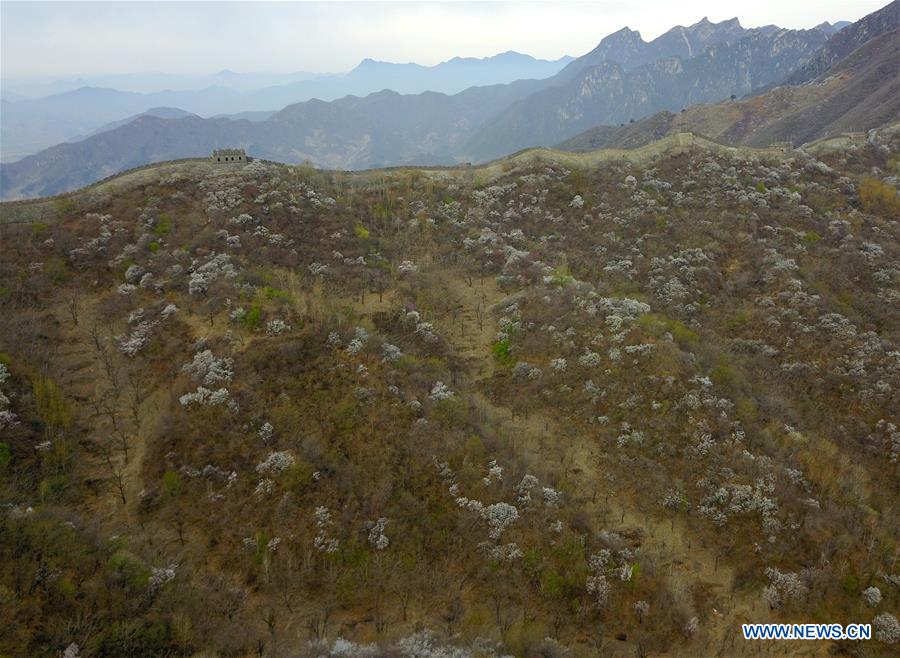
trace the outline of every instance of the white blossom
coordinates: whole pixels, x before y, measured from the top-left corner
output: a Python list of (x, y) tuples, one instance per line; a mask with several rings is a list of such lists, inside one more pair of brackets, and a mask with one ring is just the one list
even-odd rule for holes
[(601, 362), (601, 358), (599, 354), (594, 352), (587, 348), (585, 348), (585, 353), (578, 358), (580, 364), (585, 367), (597, 367)]
[(263, 475), (277, 475), (283, 472), (289, 468), (295, 463), (295, 459), (289, 452), (283, 451), (276, 451), (269, 454), (264, 461), (260, 462), (256, 467), (256, 473)]
[(136, 356), (141, 350), (150, 343), (152, 331), (157, 322), (141, 321), (132, 331), (130, 335), (118, 338), (118, 346), (120, 351), (127, 356), (132, 357)]
[(177, 565), (173, 564), (163, 568), (151, 568), (151, 573), (148, 582), (148, 588), (151, 594), (155, 593), (167, 583), (175, 579)]
[(689, 619), (685, 624), (683, 628), (684, 636), (691, 637), (697, 633), (699, 629), (699, 618), (695, 616)]
[(492, 481), (496, 480), (498, 482), (502, 480), (502, 475), (503, 471), (502, 467), (497, 464), (496, 460), (491, 460), (488, 465), (488, 475), (482, 479), (485, 485), (490, 485)]
[(879, 588), (872, 586), (863, 591), (862, 595), (867, 604), (873, 607), (875, 607), (879, 605), (882, 599), (882, 594)]
[(875, 628), (875, 635), (876, 639), (887, 644), (893, 644), (900, 641), (900, 623), (894, 615), (887, 613), (883, 613), (876, 616), (873, 620), (873, 625)]
[(163, 319), (167, 319), (178, 311), (178, 307), (173, 303), (169, 303), (160, 311), (160, 315)]
[(291, 331), (291, 326), (279, 317), (268, 322), (266, 329), (266, 334), (269, 336), (278, 336), (287, 331)]
[(482, 510), (481, 515), (487, 522), (490, 528), (489, 535), (491, 539), (499, 539), (506, 528), (515, 522), (518, 518), (518, 510), (513, 506), (504, 502), (499, 502), (486, 507)]
[(236, 403), (231, 399), (229, 391), (223, 387), (216, 390), (211, 390), (199, 385), (196, 391), (182, 395), (179, 399), (181, 406), (190, 406), (194, 404), (205, 406), (227, 405), (231, 411), (237, 411)]
[(384, 533), (386, 525), (388, 521), (385, 517), (381, 517), (373, 524), (368, 536), (369, 542), (378, 550), (383, 550), (388, 547), (390, 542), (388, 537)]
[(641, 619), (649, 613), (650, 607), (649, 603), (643, 600), (640, 600), (634, 603), (633, 607), (637, 615)]
[(610, 590), (610, 586), (606, 578), (603, 574), (592, 574), (587, 577), (586, 584), (586, 589), (589, 594), (592, 594), (597, 605), (602, 608), (608, 604)]
[(238, 273), (228, 254), (213, 255), (207, 262), (198, 265), (196, 261), (192, 264), (188, 287), (189, 293), (193, 295), (206, 293), (212, 283), (221, 278), (232, 278), (237, 277)]
[(429, 395), (430, 400), (441, 401), (454, 397), (455, 393), (445, 384), (438, 380), (433, 386)]
[(274, 437), (274, 428), (269, 422), (265, 422), (260, 428), (257, 434), (264, 443), (270, 443)]
[(192, 362), (184, 365), (182, 371), (190, 374), (206, 386), (210, 386), (223, 383), (231, 383), (233, 376), (233, 359), (229, 357), (216, 358), (211, 351), (207, 349), (195, 354)]
[(258, 483), (254, 491), (255, 494), (260, 495), (267, 495), (273, 493), (275, 489), (275, 483), (272, 479), (268, 478), (262, 478)]
[(403, 352), (395, 345), (388, 343), (384, 343), (382, 346), (382, 350), (383, 360), (389, 362), (397, 361), (399, 359), (403, 356)]

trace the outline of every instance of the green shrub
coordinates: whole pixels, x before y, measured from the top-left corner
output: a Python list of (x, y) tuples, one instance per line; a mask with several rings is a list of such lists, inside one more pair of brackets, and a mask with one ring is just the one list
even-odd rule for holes
[(504, 366), (508, 366), (512, 365), (513, 359), (511, 352), (512, 347), (509, 338), (504, 338), (504, 339), (493, 343), (491, 350), (493, 355), (497, 362)]
[(814, 244), (821, 240), (822, 236), (814, 230), (809, 230), (804, 235), (804, 241), (809, 244)]
[(38, 377), (33, 381), (32, 388), (39, 416), (41, 420), (50, 431), (65, 429), (71, 426), (73, 419), (73, 413), (61, 389), (52, 379), (45, 377)]
[(699, 335), (685, 325), (680, 320), (670, 318), (662, 314), (650, 313), (640, 317), (637, 322), (638, 326), (646, 333), (654, 337), (660, 337), (667, 332), (671, 334), (673, 338), (683, 349), (695, 345), (699, 340)]
[(311, 464), (302, 459), (298, 459), (295, 463), (286, 470), (280, 477), (281, 483), (286, 491), (290, 491), (296, 494), (301, 494), (312, 481), (312, 477), (315, 469)]
[(699, 341), (699, 334), (686, 326), (681, 321), (673, 320), (669, 327), (670, 332), (677, 343), (683, 348), (685, 348), (696, 345)]
[(356, 400), (352, 399), (345, 399), (334, 407), (332, 418), (337, 429), (345, 432), (353, 429), (356, 425), (358, 413), (358, 404)]
[(119, 550), (108, 560), (108, 567), (127, 585), (136, 589), (145, 589), (149, 579), (150, 571), (141, 560), (131, 553), (125, 550)]
[(260, 329), (262, 322), (262, 310), (259, 304), (254, 303), (244, 316), (243, 321), (244, 326), (249, 330), (255, 331)]
[(551, 278), (552, 284), (561, 287), (566, 285), (574, 280), (567, 265), (561, 265), (555, 269)]
[(465, 452), (466, 456), (476, 463), (481, 463), (486, 459), (487, 451), (482, 439), (476, 435), (472, 435), (466, 440), (465, 447)]
[(173, 223), (171, 218), (167, 213), (162, 213), (158, 219), (153, 231), (155, 235), (161, 237), (167, 235), (171, 232)]
[(733, 386), (737, 381), (737, 373), (734, 367), (726, 363), (718, 363), (713, 369), (710, 375), (712, 380), (716, 385), (723, 386)]
[(164, 495), (170, 497), (176, 494), (180, 485), (180, 478), (178, 473), (174, 471), (166, 471), (162, 478), (162, 486)]
[(76, 208), (75, 202), (70, 198), (59, 198), (54, 203), (55, 210), (61, 215), (68, 215), (74, 212)]
[(727, 330), (733, 332), (738, 330), (745, 326), (748, 323), (749, 319), (747, 312), (743, 311), (738, 311), (726, 319), (725, 325)]
[(431, 415), (437, 422), (446, 427), (460, 427), (464, 425), (467, 414), (467, 408), (463, 399), (459, 395), (454, 397), (438, 401), (433, 404), (431, 410)]
[(63, 498), (70, 485), (69, 477), (65, 473), (44, 478), (39, 484), (38, 490), (41, 500), (47, 502), (58, 501)]
[(54, 257), (47, 260), (44, 266), (44, 271), (51, 280), (56, 284), (63, 284), (71, 278), (71, 273), (67, 264), (63, 259)]
[(289, 303), (293, 303), (293, 297), (288, 291), (275, 288), (270, 285), (266, 285), (261, 290), (261, 294), (268, 300), (276, 300)]
[(370, 231), (364, 226), (360, 223), (357, 223), (354, 227), (354, 234), (357, 238), (361, 240), (365, 240), (369, 239), (370, 235)]
[(758, 414), (758, 406), (751, 398), (741, 398), (736, 405), (736, 415), (745, 425), (756, 421)]
[(848, 574), (843, 580), (841, 584), (844, 591), (849, 594), (854, 594), (858, 592), (859, 588), (859, 580), (857, 576), (853, 574)]
[(900, 217), (900, 193), (892, 186), (876, 178), (865, 178), (860, 185), (859, 190), (860, 201), (863, 209), (866, 213), (880, 215), (890, 218)]

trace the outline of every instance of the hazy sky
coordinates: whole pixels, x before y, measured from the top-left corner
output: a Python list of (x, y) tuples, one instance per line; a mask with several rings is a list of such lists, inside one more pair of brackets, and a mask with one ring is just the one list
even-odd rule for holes
[(650, 39), (676, 24), (689, 25), (707, 15), (713, 22), (737, 16), (746, 28), (772, 23), (791, 28), (810, 27), (823, 21), (855, 20), (887, 4), (889, 0), (759, 0), (735, 2), (726, 0), (651, 0), (583, 2), (143, 2), (0, 2), (0, 75), (7, 77), (159, 71), (197, 73), (229, 69), (241, 72), (262, 71), (340, 71), (350, 69), (365, 57), (389, 61), (434, 64), (454, 56), (486, 56), (512, 49), (551, 60), (567, 54), (578, 56), (592, 49), (603, 36), (626, 25)]

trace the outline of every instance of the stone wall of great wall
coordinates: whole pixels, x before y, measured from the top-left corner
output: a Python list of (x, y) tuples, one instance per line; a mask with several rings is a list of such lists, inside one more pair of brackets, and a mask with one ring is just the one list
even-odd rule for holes
[(641, 147), (633, 149), (603, 149), (581, 153), (566, 152), (550, 149), (536, 149), (520, 154), (518, 158), (539, 157), (548, 157), (574, 166), (621, 160), (636, 163), (643, 163), (663, 156), (702, 151), (751, 159), (783, 159), (793, 157), (796, 153), (789, 143), (777, 143), (765, 148), (759, 148), (726, 146), (691, 133), (676, 133)]
[[(636, 149), (606, 149), (577, 153), (547, 148), (532, 148), (482, 165), (460, 165), (417, 167), (402, 166), (345, 172), (350, 175), (369, 176), (392, 172), (415, 170), (427, 175), (444, 176), (467, 174), (490, 178), (500, 175), (512, 166), (519, 166), (537, 162), (551, 162), (574, 168), (594, 166), (605, 162), (626, 161), (641, 164), (663, 156), (700, 151), (751, 159), (787, 159), (795, 156), (797, 152), (787, 143), (777, 143), (765, 148), (726, 146), (691, 133), (676, 133)], [(172, 172), (207, 171), (213, 166), (208, 157), (175, 160), (144, 165), (115, 174), (77, 190), (43, 198), (0, 202), (0, 224), (26, 223), (47, 221), (58, 216), (60, 206), (70, 200), (89, 200), (96, 193), (110, 193), (109, 187), (136, 185), (151, 179), (140, 175), (153, 169), (162, 175), (167, 169)], [(835, 139), (843, 144), (851, 143), (851, 139), (844, 136)], [(269, 164), (279, 164), (272, 161), (253, 159)]]
[[(0, 202), (0, 224), (11, 223), (36, 222), (51, 218), (57, 214), (59, 205), (70, 199), (88, 197), (100, 188), (120, 179), (126, 179), (132, 177), (141, 172), (157, 169), (172, 165), (196, 163), (207, 163), (209, 158), (186, 158), (174, 160), (152, 163), (135, 167), (113, 174), (79, 189), (50, 196), (28, 199), (15, 200)], [(21, 218), (14, 216), (22, 214)]]

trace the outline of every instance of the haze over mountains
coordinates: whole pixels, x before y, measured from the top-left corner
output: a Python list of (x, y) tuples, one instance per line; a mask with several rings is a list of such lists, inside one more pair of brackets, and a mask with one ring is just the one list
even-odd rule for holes
[[(150, 108), (168, 107), (203, 116), (260, 113), (266, 117), (289, 104), (312, 99), (330, 101), (350, 94), (362, 96), (386, 89), (408, 94), (432, 91), (453, 94), (472, 86), (506, 83), (521, 79), (550, 77), (573, 59), (567, 56), (554, 61), (541, 60), (517, 52), (506, 52), (487, 58), (454, 58), (433, 66), (388, 63), (367, 59), (346, 74), (316, 76), (307, 73), (289, 74), (241, 74), (225, 71), (209, 76), (150, 74), (88, 78), (89, 84), (70, 89), (65, 81), (57, 94), (32, 99), (13, 93), (14, 102), (8, 101), (4, 90), (2, 133), (2, 160), (8, 163), (58, 143), (84, 137), (107, 124), (142, 114)], [(41, 89), (32, 85), (25, 85), (23, 91)], [(18, 85), (4, 82), (4, 86), (19, 89)]]
[[(365, 61), (350, 74), (305, 80), (248, 93), (220, 89), (139, 94), (85, 88), (47, 99), (4, 103), (3, 136), (6, 149), (7, 133), (28, 134), (23, 124), (44, 119), (63, 130), (74, 131), (73, 115), (88, 115), (100, 123), (78, 133), (100, 132), (75, 143), (62, 143), (18, 161), (0, 165), (2, 198), (40, 196), (72, 189), (134, 166), (176, 158), (203, 156), (216, 147), (244, 147), (251, 156), (291, 163), (309, 161), (322, 167), (355, 169), (402, 164), (450, 164), (490, 160), (529, 146), (550, 146), (590, 131), (568, 145), (572, 148), (642, 140), (663, 130), (694, 129), (727, 141), (758, 144), (776, 138), (800, 142), (842, 130), (866, 130), (900, 117), (896, 90), (898, 59), (891, 54), (897, 38), (876, 39), (900, 27), (900, 4), (897, 0), (852, 25), (824, 23), (808, 30), (790, 30), (771, 25), (747, 30), (735, 19), (712, 24), (707, 18), (686, 27), (677, 26), (649, 42), (627, 27), (603, 38), (595, 49), (577, 59), (548, 62), (509, 52), (484, 60), (454, 59), (432, 68)], [(290, 104), (269, 116), (269, 99), (302, 97), (314, 91), (319, 98)], [(212, 114), (213, 105), (243, 114), (203, 119), (196, 114)], [(637, 130), (589, 129), (637, 121)], [(869, 57), (850, 57), (861, 48), (870, 47)], [(165, 111), (147, 112), (147, 107), (167, 107)], [(349, 87), (358, 90), (355, 95), (343, 95)], [(666, 112), (644, 124), (639, 120)], [(685, 121), (674, 120), (685, 109)], [(504, 84), (485, 84), (501, 78)]]

